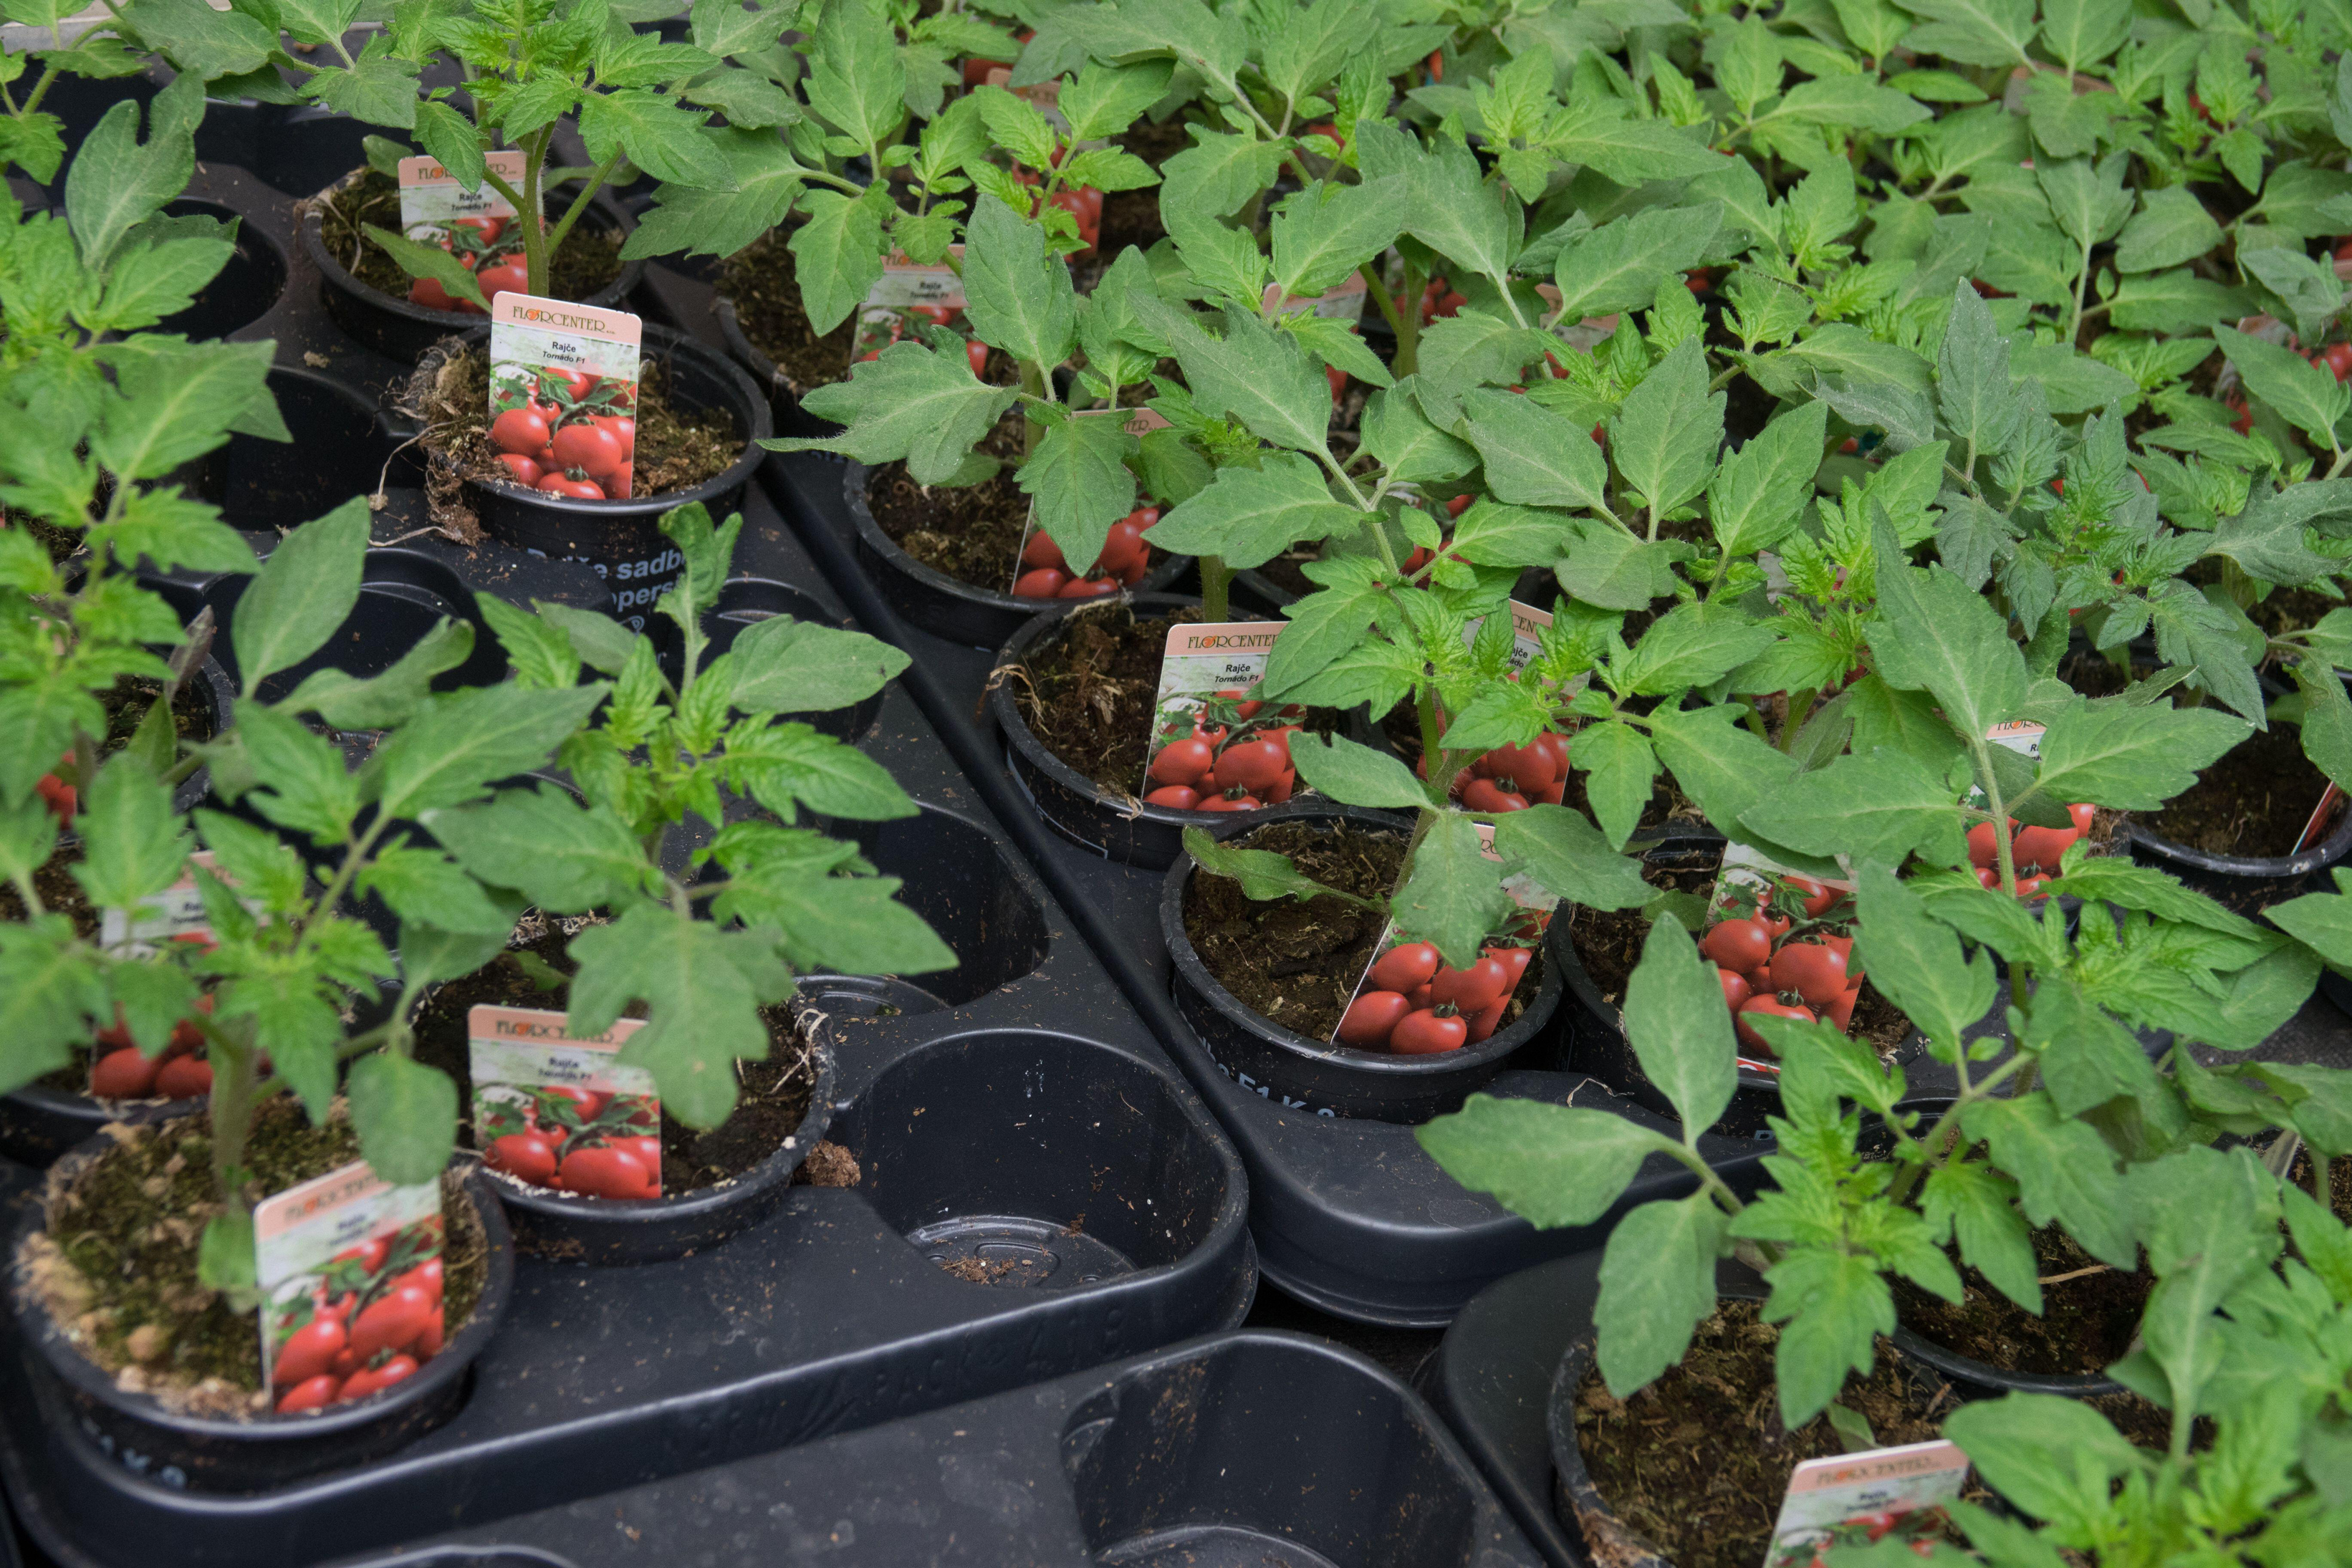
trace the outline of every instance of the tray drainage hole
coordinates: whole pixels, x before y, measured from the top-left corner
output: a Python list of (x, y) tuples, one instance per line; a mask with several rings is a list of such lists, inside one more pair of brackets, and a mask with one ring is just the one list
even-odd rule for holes
[(1332, 1560), (1292, 1540), (1232, 1525), (1183, 1525), (1117, 1542), (1099, 1551), (1093, 1561), (1104, 1568), (1337, 1568)]
[(1024, 1217), (958, 1217), (934, 1222), (908, 1233), (908, 1239), (932, 1263), (955, 1279), (1003, 1288), (1074, 1289), (1134, 1272), (1136, 1267), (1117, 1249), (1069, 1227)]

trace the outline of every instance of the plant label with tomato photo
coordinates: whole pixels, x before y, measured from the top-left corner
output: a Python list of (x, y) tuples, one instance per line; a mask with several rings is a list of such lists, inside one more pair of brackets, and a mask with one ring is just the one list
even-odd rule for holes
[[(517, 207), (487, 181), (470, 190), (431, 156), (413, 156), (398, 160), (397, 170), (402, 230), (405, 237), (425, 244), (441, 244), (456, 227), (464, 226), (487, 242), (499, 238), (517, 214)], [(487, 169), (517, 189), (526, 183), (528, 156), (520, 149), (507, 149), (485, 153)], [(520, 249), (519, 235), (512, 248)]]
[(593, 1197), (642, 1200), (661, 1197), (660, 1105), (651, 1071), (614, 1060), (645, 1020), (623, 1019), (603, 1035), (583, 1039), (568, 1034), (564, 1012), (483, 1004), (467, 1012), (475, 1139), (488, 1166), (527, 1184)]
[(1801, 873), (1742, 843), (1728, 842), (1700, 926), (1699, 951), (1717, 969), (1734, 1019), (1740, 1067), (1775, 1075), (1780, 1069), (1767, 1041), (1746, 1019), (1754, 1013), (1829, 1023), (1849, 1033), (1864, 976), (1852, 967), (1853, 883)]
[(1810, 1568), (1834, 1546), (1860, 1547), (1890, 1538), (1910, 1544), (1944, 1539), (1945, 1504), (1960, 1496), (1969, 1468), (1967, 1456), (1954, 1442), (1932, 1441), (1805, 1460), (1792, 1473), (1766, 1558), (1766, 1568)]
[[(2026, 900), (2042, 896), (2044, 884), (2060, 877), (2063, 853), (2091, 830), (2097, 807), (2087, 802), (2066, 805), (2071, 822), (2067, 827), (2021, 825), (2011, 820), (2011, 857), (2019, 897)], [(1969, 860), (1981, 884), (1990, 889), (2000, 886), (1998, 841), (1990, 821), (1972, 825), (1968, 833)], [(2037, 763), (2046, 727), (2032, 721), (2011, 720), (1990, 727), (1987, 740)], [(1985, 800), (1981, 789), (1972, 785), (1966, 799), (1969, 804), (1982, 810)]]
[[(1073, 570), (1057, 543), (1038, 528), (1034, 501), (1028, 511), (1017, 556), (1013, 564), (1010, 591), (1016, 597), (1041, 600), (1098, 598), (1138, 585), (1150, 568), (1152, 554), (1145, 535), (1161, 516), (1158, 506), (1142, 506), (1112, 526), (1094, 563), (1083, 574)], [(1169, 420), (1150, 408), (1082, 410), (1075, 417), (1116, 417), (1127, 432), (1138, 437), (1170, 427)]]
[(1297, 787), (1288, 747), (1307, 715), (1302, 706), (1268, 704), (1255, 695), (1282, 622), (1247, 622), (1175, 625), (1167, 634), (1141, 790), (1145, 802), (1179, 810), (1241, 811), (1286, 803)]
[[(1509, 1005), (1531, 968), (1558, 900), (1524, 873), (1513, 873), (1502, 886), (1522, 913), (1484, 943), (1479, 959), (1465, 970), (1444, 964), (1433, 944), (1403, 941), (1392, 923), (1385, 928), (1330, 1040), (1355, 1049), (1408, 1055), (1439, 1054), (1486, 1040), (1504, 1024)], [(1499, 861), (1491, 823), (1475, 823), (1486, 858)]]
[[(225, 889), (229, 880), (210, 851), (192, 852), (180, 878), (168, 888), (142, 901), (136, 910), (104, 909), (100, 923), (100, 943), (110, 949), (120, 949), (127, 956), (151, 956), (163, 943), (178, 942), (207, 947), (215, 946), (212, 918), (205, 905), (204, 889), (196, 873), (201, 870)], [(261, 915), (261, 904), (250, 899), (240, 901), (258, 918)]]
[(1262, 300), (1262, 309), (1275, 311), (1286, 318), (1303, 314), (1353, 323), (1360, 319), (1369, 298), (1368, 284), (1359, 272), (1316, 296), (1280, 296), (1277, 284), (1266, 284)]
[[(950, 246), (947, 258), (933, 264), (919, 264), (895, 247), (884, 262), (881, 275), (872, 285), (857, 314), (851, 351), (853, 363), (877, 359), (882, 350), (913, 334), (919, 321), (950, 327), (960, 325), (967, 300), (960, 267), (963, 246)], [(984, 362), (984, 346), (973, 368), (976, 375)]]
[[(1521, 671), (1540, 653), (1543, 636), (1552, 624), (1554, 618), (1551, 613), (1511, 600), (1507, 604), (1512, 624), (1512, 645), (1509, 656), (1509, 668), (1515, 674)], [(1465, 629), (1465, 644), (1473, 644), (1486, 623), (1486, 617), (1469, 622)]]
[(489, 389), (490, 439), (518, 480), (549, 494), (586, 500), (627, 498), (631, 494), (642, 337), (642, 319), (634, 314), (505, 291), (492, 298)]
[(394, 1186), (361, 1160), (265, 1199), (254, 1210), (262, 1363), (276, 1410), (288, 1414), (356, 1400), (410, 1377), (444, 1345), (443, 1255), (445, 1234), (440, 1182)]

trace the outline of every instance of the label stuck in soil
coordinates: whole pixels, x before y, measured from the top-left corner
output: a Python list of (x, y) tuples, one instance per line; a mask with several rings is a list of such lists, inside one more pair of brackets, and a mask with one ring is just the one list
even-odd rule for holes
[(873, 359), (890, 345), (914, 335), (918, 320), (950, 327), (960, 326), (967, 299), (959, 268), (964, 246), (950, 246), (948, 258), (934, 264), (917, 264), (902, 251), (893, 248), (859, 309), (851, 349), (852, 364)]
[(254, 1209), (257, 1281), (264, 1302), (260, 1314), (262, 1365), (278, 1409), (290, 1412), (357, 1399), (409, 1377), (443, 1347), (443, 1218), (439, 1181), (394, 1186), (361, 1160), (266, 1199)]
[[(399, 160), (397, 169), (402, 229), (404, 236), (424, 244), (439, 244), (461, 221), (480, 235), (486, 244), (498, 240), (517, 213), (516, 206), (487, 182), (470, 191), (432, 156), (413, 156)], [(520, 189), (527, 179), (527, 155), (518, 148), (486, 152), (486, 167), (514, 188)], [(512, 247), (520, 250), (519, 235)]]
[[(1404, 942), (1392, 922), (1386, 924), (1330, 1041), (1355, 1049), (1402, 1054), (1434, 1054), (1485, 1041), (1502, 1025), (1507, 1008), (1539, 948), (1558, 900), (1522, 872), (1505, 878), (1502, 889), (1524, 913), (1484, 942), (1480, 959), (1465, 971), (1446, 966), (1428, 944)], [(1498, 861), (1493, 823), (1475, 822), (1486, 858)]]
[[(1812, 933), (1790, 930), (1790, 925), (1825, 916), (1851, 915), (1853, 883), (1802, 874), (1747, 845), (1733, 841), (1726, 844), (1713, 894), (1705, 914), (1700, 938), (1702, 952), (1727, 973), (1739, 974), (1748, 986), (1748, 997), (1770, 998), (1781, 993), (1770, 976), (1770, 956), (1790, 935), (1801, 939)], [(1732, 967), (1717, 956), (1734, 951), (1728, 943), (1710, 949), (1716, 929), (1727, 922), (1761, 920), (1770, 932), (1764, 963), (1744, 972)], [(1802, 1010), (1847, 1031), (1858, 995), (1858, 981), (1828, 1003)], [(1760, 1038), (1740, 1034), (1737, 1063), (1743, 1068), (1777, 1076), (1780, 1064), (1763, 1050)]]
[[(152, 954), (163, 943), (180, 942), (208, 947), (217, 945), (196, 874), (200, 869), (226, 886), (230, 883), (209, 851), (192, 852), (181, 877), (168, 888), (142, 901), (134, 912), (108, 907), (101, 914), (100, 943), (108, 948), (123, 948), (127, 956), (142, 956)], [(257, 900), (241, 901), (258, 918), (263, 912)]]
[[(1057, 545), (1038, 545), (1039, 530), (1034, 499), (1028, 508), (1007, 591), (1017, 597), (1045, 600), (1067, 596), (1061, 591), (1073, 575)], [(1084, 597), (1100, 597), (1123, 587), (1134, 588), (1150, 570), (1150, 555), (1147, 541), (1123, 538), (1117, 524), (1093, 568), (1100, 588)], [(1074, 418), (1118, 418), (1126, 433), (1137, 438), (1171, 426), (1165, 417), (1149, 407), (1077, 411)], [(1160, 507), (1148, 505), (1129, 513), (1120, 523), (1134, 524), (1139, 534), (1151, 527), (1160, 517)], [(1040, 571), (1056, 574), (1051, 577), (1034, 576)]]
[(1245, 622), (1172, 626), (1165, 644), (1141, 789), (1148, 802), (1184, 810), (1244, 810), (1286, 803), (1297, 785), (1287, 747), (1306, 712), (1299, 705), (1273, 705), (1255, 696), (1283, 622)]
[(616, 1057), (645, 1020), (623, 1019), (599, 1037), (570, 1035), (564, 1012), (484, 1004), (470, 1008), (467, 1017), (474, 1137), (488, 1166), (529, 1184), (603, 1197), (642, 1199), (661, 1197), (660, 1106), (650, 1071), (617, 1063)]
[(1954, 1443), (1938, 1440), (1803, 1461), (1793, 1471), (1765, 1561), (1766, 1568), (1807, 1568), (1834, 1546), (1860, 1547), (1888, 1538), (1909, 1543), (1943, 1538), (1944, 1505), (1960, 1495), (1969, 1467), (1966, 1454)]
[[(492, 298), (488, 409), (494, 446), (537, 467), (536, 488), (561, 497), (590, 500), (626, 498), (631, 493), (642, 337), (641, 319), (627, 312), (502, 291)], [(530, 449), (543, 425), (549, 439), (543, 446)]]

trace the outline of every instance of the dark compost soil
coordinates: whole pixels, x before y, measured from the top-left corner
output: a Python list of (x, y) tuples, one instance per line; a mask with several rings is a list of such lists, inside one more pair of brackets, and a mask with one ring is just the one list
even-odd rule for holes
[[(1009, 466), (983, 483), (969, 486), (926, 486), (914, 482), (901, 461), (874, 468), (867, 480), (867, 502), (881, 530), (911, 558), (971, 586), (1009, 594), (1027, 524), (1030, 504)], [(1016, 410), (981, 444), (980, 452), (1002, 459), (1018, 455), (1023, 439), (1022, 422)]]
[[(1824, 1414), (1791, 1433), (1780, 1422), (1772, 1364), (1780, 1329), (1759, 1321), (1755, 1301), (1726, 1301), (1697, 1328), (1685, 1360), (1625, 1401), (1612, 1397), (1597, 1370), (1588, 1373), (1576, 1398), (1575, 1417), (1579, 1450), (1597, 1490), (1614, 1514), (1678, 1568), (1752, 1568), (1762, 1560), (1792, 1470), (1803, 1460), (1842, 1454), (1846, 1448)], [(1933, 1440), (1957, 1401), (1950, 1389), (1880, 1341), (1871, 1375), (1848, 1378), (1838, 1403), (1864, 1416), (1881, 1447)]]
[[(704, 1132), (688, 1127), (664, 1112), (661, 1121), (663, 1193), (669, 1195), (716, 1186), (742, 1174), (775, 1152), (800, 1125), (809, 1107), (815, 1080), (810, 1047), (785, 1006), (764, 1009), (772, 1048), (767, 1059), (738, 1061), (738, 1108), (725, 1124)], [(567, 1006), (568, 988), (543, 989), (513, 955), (520, 949), (566, 976), (577, 969), (566, 954), (567, 935), (536, 915), (518, 928), (518, 945), (485, 967), (429, 992), (415, 1019), (415, 1059), (449, 1074), (458, 1086), (462, 1139), (471, 1143), (468, 1010), (482, 1004), (562, 1010)]]
[[(256, 1314), (231, 1311), (223, 1296), (197, 1281), (197, 1245), (207, 1219), (218, 1210), (209, 1166), (209, 1116), (201, 1113), (131, 1131), (52, 1202), (50, 1229), (34, 1242), (33, 1282), (59, 1321), (72, 1325), (84, 1352), (123, 1386), (152, 1393), (174, 1407), (215, 1415), (266, 1412)], [(277, 1193), (357, 1159), (358, 1138), (341, 1111), (324, 1125), (310, 1126), (292, 1096), (280, 1093), (258, 1107), (245, 1156), (258, 1192)], [(467, 1322), (487, 1278), (487, 1239), (455, 1174), (444, 1176), (446, 1318), (451, 1335)]]
[(721, 264), (718, 291), (734, 304), (739, 323), (749, 340), (778, 368), (795, 394), (847, 378), (856, 321), (855, 312), (826, 334), (814, 333), (797, 289), (794, 259), (787, 247), (791, 230), (781, 227), (769, 232)]
[[(361, 171), (351, 183), (330, 190), (318, 198), (325, 249), (362, 283), (404, 301), (413, 281), (410, 276), (363, 232), (367, 224), (397, 235), (402, 229), (398, 187), (393, 179), (370, 168)], [(593, 209), (582, 215), (550, 258), (549, 277), (552, 298), (578, 301), (612, 283), (623, 270), (619, 252), (625, 235), (598, 227), (599, 216)], [(567, 210), (572, 193), (568, 187), (546, 197), (551, 225)], [(452, 323), (461, 323), (474, 312), (452, 312)]]

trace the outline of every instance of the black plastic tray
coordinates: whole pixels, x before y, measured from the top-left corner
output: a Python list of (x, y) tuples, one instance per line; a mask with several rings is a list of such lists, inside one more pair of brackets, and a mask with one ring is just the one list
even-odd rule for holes
[[(29, 1391), (13, 1345), (0, 1358), (0, 1478), (16, 1516), (43, 1552), (70, 1565), (302, 1563), (394, 1550), (411, 1540), (733, 1461), (1099, 1365), (1240, 1322), (1255, 1290), (1244, 1174), (1237, 1152), (1006, 834), (912, 699), (895, 685), (876, 703), (860, 743), (922, 807), (915, 819), (842, 826), (960, 954), (962, 967), (890, 989), (901, 1010), (868, 1017), (854, 985), (828, 1002), (839, 1061), (831, 1137), (860, 1161), (852, 1188), (796, 1187), (776, 1216), (702, 1255), (604, 1270), (519, 1259), (515, 1300), (455, 1420), (384, 1462), (260, 1495), (194, 1494), (98, 1448)], [(309, 418), (352, 438), (331, 455), (239, 439), (198, 477), (257, 542), (374, 482), (389, 447), (362, 419), (406, 369), (356, 348), (336, 331), (294, 246), (289, 198), (238, 169), (208, 164), (191, 193), (241, 215), (244, 237), (286, 261), (284, 289), (232, 336), (275, 341), (289, 425)], [(488, 542), (472, 550), (425, 535), (401, 544), (454, 572), (464, 591), (597, 606), (610, 600), (593, 572)], [(734, 570), (794, 589), (831, 623), (853, 622), (772, 506), (752, 491)], [(424, 526), (421, 492), (394, 488), (373, 531), (385, 543)], [(0, 1189), (20, 1198), (35, 1175), (7, 1166)], [(342, 491), (322, 497), (313, 469), (327, 462)]]
[(1350, 1351), (1287, 1333), (1256, 1331), (1216, 1335), (1118, 1365), (738, 1463), (460, 1531), (366, 1568), (569, 1568), (644, 1562), (822, 1563), (845, 1568), (917, 1568), (954, 1563), (1000, 1568), (1072, 1568), (1110, 1563), (1139, 1568), (1507, 1568), (1542, 1563), (1448, 1434), (1415, 1395)]
[[(1622, 1212), (1641, 1202), (1692, 1190), (1696, 1179), (1663, 1155), (1654, 1159), (1617, 1208), (1591, 1228), (1539, 1232), (1486, 1196), (1466, 1193), (1423, 1153), (1407, 1125), (1318, 1116), (1224, 1076), (1174, 1009), (1157, 909), (1164, 873), (1108, 862), (1048, 829), (1004, 763), (1003, 741), (987, 721), (982, 700), (994, 656), (932, 634), (900, 619), (856, 561), (855, 529), (843, 498), (844, 465), (822, 453), (772, 456), (762, 479), (843, 599), (866, 629), (910, 652), (915, 663), (902, 680), (992, 809), (1093, 943), (1126, 995), (1227, 1126), (1250, 1172), (1253, 1228), (1261, 1271), (1287, 1292), (1337, 1316), (1392, 1326), (1440, 1327), (1486, 1283), (1533, 1263), (1598, 1244)], [(1614, 1108), (1666, 1126), (1589, 1078), (1558, 1070), (1558, 1035), (1534, 1045), (1488, 1087), (1489, 1093)], [(713, 294), (708, 286), (659, 264), (648, 267), (641, 299), (682, 329), (719, 341)], [(1706, 1137), (1701, 1146), (1736, 1190), (1753, 1190), (1766, 1144)]]

